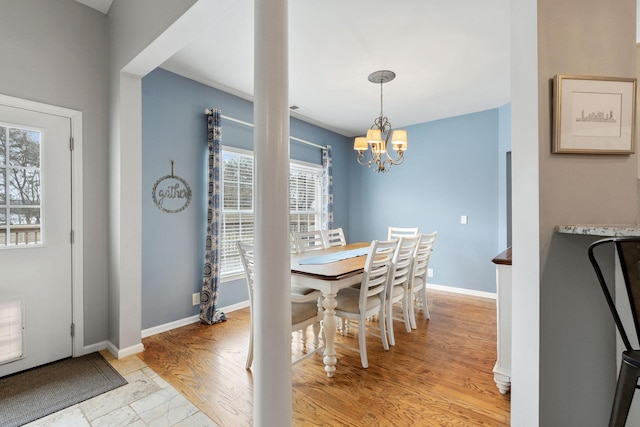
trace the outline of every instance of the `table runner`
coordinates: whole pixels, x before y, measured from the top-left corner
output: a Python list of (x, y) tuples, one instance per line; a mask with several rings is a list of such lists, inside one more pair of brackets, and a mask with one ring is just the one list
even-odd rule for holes
[(298, 262), (300, 265), (319, 264), (326, 264), (346, 259), (353, 258), (360, 256), (367, 255), (369, 251), (370, 247), (366, 246), (367, 247), (358, 248), (349, 250), (326, 254), (299, 259)]

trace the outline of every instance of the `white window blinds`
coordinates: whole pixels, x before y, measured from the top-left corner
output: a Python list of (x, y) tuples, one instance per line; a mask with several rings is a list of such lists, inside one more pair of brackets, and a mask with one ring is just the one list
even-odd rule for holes
[[(254, 226), (253, 179), (253, 153), (223, 146), (222, 153), (223, 180), (222, 187), (221, 240), (221, 272), (223, 276), (242, 272), (242, 264), (236, 248), (236, 240), (253, 242), (255, 230)], [(290, 231), (297, 231), (317, 230), (321, 228), (322, 196), (322, 169), (320, 165), (311, 165), (298, 162), (290, 162)]]

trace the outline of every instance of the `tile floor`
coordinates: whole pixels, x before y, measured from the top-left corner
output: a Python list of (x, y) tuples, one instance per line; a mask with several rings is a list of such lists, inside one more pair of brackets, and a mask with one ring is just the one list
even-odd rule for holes
[(87, 426), (100, 427), (139, 427), (150, 426), (167, 427), (171, 426), (182, 427), (219, 427), (215, 423), (188, 401), (169, 384), (161, 378), (134, 355), (118, 360), (107, 351), (101, 351), (102, 355), (109, 361), (128, 382), (128, 384), (25, 425), (29, 427), (83, 427)]

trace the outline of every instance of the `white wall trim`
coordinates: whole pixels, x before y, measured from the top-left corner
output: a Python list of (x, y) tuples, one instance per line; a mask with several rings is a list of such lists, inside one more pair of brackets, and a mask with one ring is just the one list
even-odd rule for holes
[(191, 324), (199, 322), (199, 315), (192, 316), (174, 321), (160, 325), (146, 329), (143, 329), (141, 333), (141, 337), (144, 338), (178, 328)]
[(143, 352), (144, 351), (144, 347), (142, 343), (134, 345), (130, 347), (123, 349), (119, 349), (112, 343), (109, 340), (106, 347), (110, 353), (116, 357), (117, 359), (121, 359), (128, 356)]
[(444, 291), (454, 293), (462, 294), (472, 296), (485, 298), (497, 300), (497, 294), (489, 292), (481, 291), (455, 287), (451, 286), (427, 283), (427, 289), (431, 289), (439, 291)]
[[(189, 317), (142, 330), (142, 338), (144, 338), (161, 333), (175, 329), (180, 327), (199, 322), (199, 315), (195, 315)], [(225, 313), (231, 312), (245, 308), (249, 306), (248, 300), (239, 303), (224, 307), (217, 309)]]
[(78, 356), (92, 353), (107, 349), (108, 345), (108, 341), (102, 341), (97, 343), (89, 345), (84, 347), (83, 352), (82, 354), (78, 355)]

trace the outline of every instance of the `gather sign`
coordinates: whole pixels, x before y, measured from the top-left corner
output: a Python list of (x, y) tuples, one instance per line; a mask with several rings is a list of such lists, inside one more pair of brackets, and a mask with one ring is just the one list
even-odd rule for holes
[(187, 182), (182, 178), (172, 174), (164, 176), (157, 180), (153, 187), (152, 194), (154, 204), (161, 210), (167, 213), (176, 213), (186, 209), (190, 202), (191, 198), (191, 190)]

